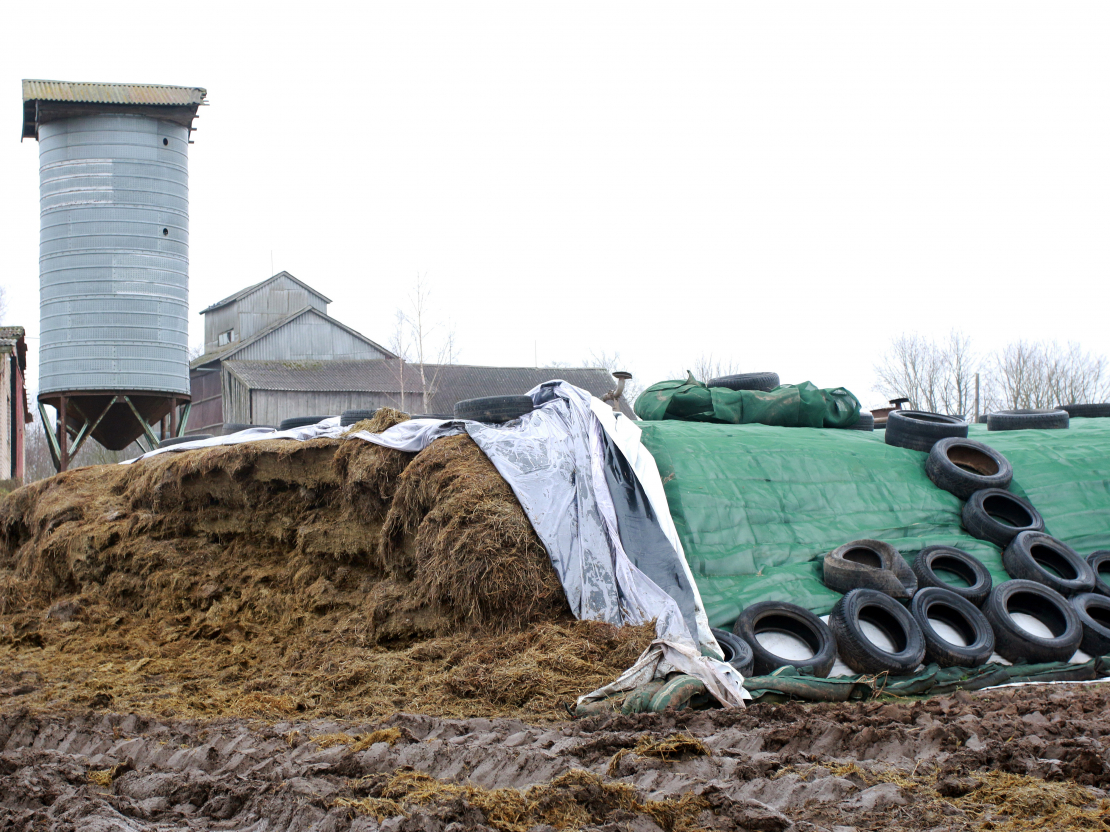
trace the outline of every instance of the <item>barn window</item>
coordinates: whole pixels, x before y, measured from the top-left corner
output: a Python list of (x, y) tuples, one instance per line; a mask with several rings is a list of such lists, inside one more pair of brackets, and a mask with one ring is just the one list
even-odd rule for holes
[(228, 344), (235, 340), (233, 328), (222, 333), (218, 337), (218, 345), (221, 346)]

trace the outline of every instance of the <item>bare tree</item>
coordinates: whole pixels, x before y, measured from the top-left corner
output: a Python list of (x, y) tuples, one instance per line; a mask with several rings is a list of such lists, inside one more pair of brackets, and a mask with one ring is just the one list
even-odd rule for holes
[(996, 409), (1049, 408), (1062, 404), (1097, 402), (1110, 398), (1110, 366), (1105, 356), (1096, 356), (1084, 351), (1080, 345), (1072, 343), (1063, 348), (1057, 343), (1035, 343), (1019, 341), (1008, 345), (996, 358), (991, 378), (994, 395), (991, 403)]
[[(885, 354), (883, 362), (875, 367), (879, 381), (878, 388), (889, 398), (908, 398), (913, 409), (936, 412), (942, 407), (946, 388), (953, 386), (947, 382), (948, 361), (943, 349), (932, 341), (918, 334), (902, 334), (894, 339)], [(953, 334), (953, 341), (963, 337)]]
[[(401, 390), (400, 397), (401, 409), (405, 410), (405, 376), (411, 372), (419, 377), (423, 403), (423, 407), (427, 408), (435, 392), (441, 366), (457, 362), (457, 352), (454, 329), (440, 321), (433, 322), (432, 293), (423, 276), (418, 274), (412, 291), (407, 298), (407, 307), (398, 308), (395, 313), (395, 328), (390, 339), (390, 349), (398, 356), (396, 372)], [(413, 365), (410, 371), (407, 365)]]

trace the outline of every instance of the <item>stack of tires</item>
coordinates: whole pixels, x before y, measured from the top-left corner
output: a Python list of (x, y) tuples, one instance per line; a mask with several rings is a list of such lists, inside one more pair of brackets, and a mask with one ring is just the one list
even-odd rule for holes
[[(1096, 551), (1085, 558), (1061, 541), (1045, 533), (1044, 520), (1028, 500), (1009, 491), (1014, 469), (1006, 458), (988, 445), (967, 438), (967, 423), (958, 418), (916, 411), (893, 411), (887, 429), (886, 443), (928, 452), (925, 471), (935, 484), (963, 500), (962, 525), (971, 535), (999, 546), (1009, 580), (994, 586), (987, 567), (969, 553), (951, 546), (930, 546), (918, 552), (911, 567), (898, 551), (882, 540), (853, 540), (824, 556), (823, 582), (843, 594), (825, 623), (807, 609), (790, 603), (760, 602), (745, 608), (726, 637), (742, 640), (751, 652), (751, 672), (762, 676), (788, 664), (809, 675), (828, 676), (837, 656), (859, 674), (911, 675), (923, 662), (973, 669), (989, 661), (995, 653), (1014, 664), (1068, 661), (1079, 648), (1093, 656), (1110, 655), (1110, 550)], [(773, 654), (759, 638), (773, 633), (792, 636), (808, 645), (813, 655), (799, 660)], [(732, 653), (748, 655), (730, 642)]]

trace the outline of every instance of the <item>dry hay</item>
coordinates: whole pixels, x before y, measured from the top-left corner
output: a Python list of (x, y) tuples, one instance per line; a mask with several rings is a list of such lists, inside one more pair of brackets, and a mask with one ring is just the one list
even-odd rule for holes
[[(129, 465), (80, 468), (19, 489), (0, 502), (0, 667), (37, 689), (23, 701), (60, 706), (79, 704), (173, 715), (285, 717), (291, 715), (377, 716), (400, 709), (460, 716), (511, 714), (546, 719), (560, 716), (559, 703), (606, 683), (631, 663), (650, 640), (649, 627), (619, 632), (600, 623), (574, 622), (549, 559), (508, 486), (468, 436), (439, 439), (418, 455), (398, 452), (355, 439), (271, 440), (163, 454)], [(385, 409), (355, 428), (381, 430), (405, 417)]]
[(634, 747), (621, 749), (611, 759), (607, 769), (607, 775), (614, 776), (618, 773), (621, 760), (626, 756), (632, 754), (655, 758), (668, 762), (690, 759), (697, 756), (712, 756), (712, 751), (702, 740), (685, 733), (677, 733), (664, 737), (655, 737), (649, 734), (642, 735)]
[(380, 821), (388, 817), (411, 814), (419, 809), (455, 807), (455, 813), (464, 817), (468, 808), (477, 809), (483, 816), (479, 821), (504, 832), (524, 832), (540, 824), (559, 829), (577, 829), (587, 825), (629, 820), (631, 816), (645, 815), (668, 832), (678, 832), (693, 828), (698, 817), (708, 806), (708, 800), (693, 796), (646, 801), (634, 787), (626, 783), (610, 782), (591, 772), (573, 768), (549, 782), (533, 786), (524, 791), (508, 788), (489, 790), (475, 785), (444, 782), (406, 767), (390, 775), (372, 775), (350, 784), (356, 796), (337, 799), (333, 804), (371, 815)]

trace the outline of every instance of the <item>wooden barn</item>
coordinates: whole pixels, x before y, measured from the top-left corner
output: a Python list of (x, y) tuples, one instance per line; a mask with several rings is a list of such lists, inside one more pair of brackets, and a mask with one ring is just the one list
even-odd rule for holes
[(205, 352), (191, 363), (192, 408), (186, 432), (218, 434), (239, 425), (278, 425), (283, 419), (298, 416), (333, 416), (350, 409), (370, 409), (387, 405), (413, 414), (451, 414), (456, 401), (483, 396), (524, 393), (542, 382), (559, 377), (600, 397), (616, 385), (606, 369), (490, 367), (467, 365), (424, 365), (422, 378), (420, 365), (405, 362), (384, 347), (327, 315), (329, 299), (285, 271), (204, 308)]

